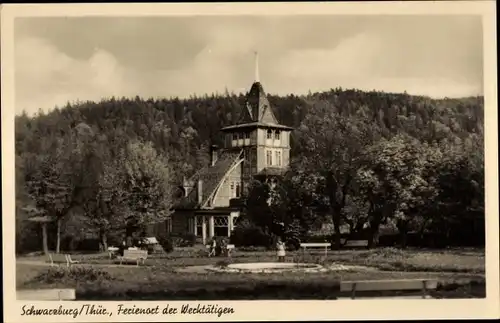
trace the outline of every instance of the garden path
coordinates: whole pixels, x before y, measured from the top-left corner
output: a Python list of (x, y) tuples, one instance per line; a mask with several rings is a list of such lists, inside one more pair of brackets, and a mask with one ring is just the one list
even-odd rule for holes
[[(134, 265), (130, 265), (108, 264), (100, 264), (82, 263), (78, 263), (71, 266), (79, 265), (97, 267), (104, 267), (104, 268), (108, 267), (112, 267), (119, 268), (117, 267), (125, 268), (123, 267), (130, 268), (139, 268), (150, 267), (148, 266), (140, 266), (138, 267)], [(19, 264), (29, 265), (36, 266), (51, 266), (51, 264), (46, 262), (41, 261), (29, 260), (17, 260), (16, 263)], [(59, 266), (67, 267), (65, 265), (65, 264), (59, 264)]]

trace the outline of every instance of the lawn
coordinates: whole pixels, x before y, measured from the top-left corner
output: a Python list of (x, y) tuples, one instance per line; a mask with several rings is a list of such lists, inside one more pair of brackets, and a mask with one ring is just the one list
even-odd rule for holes
[[(44, 266), (29, 265), (18, 262), (16, 279), (17, 287), (21, 289), (67, 287), (76, 288), (78, 299), (95, 300), (120, 300), (143, 299), (168, 300), (177, 299), (334, 299), (339, 296), (338, 288), (340, 280), (354, 280), (408, 278), (437, 278), (440, 283), (440, 289), (434, 293), (434, 297), (484, 297), (485, 292), (484, 271), (484, 250), (447, 250), (443, 251), (401, 250), (389, 248), (353, 251), (331, 251), (325, 263), (335, 263), (372, 266), (380, 271), (344, 271), (321, 273), (303, 273), (291, 272), (276, 274), (179, 273), (176, 269), (188, 266), (214, 264), (225, 258), (208, 258), (197, 248), (184, 248), (167, 255), (156, 255), (147, 260), (145, 267), (128, 266), (118, 267), (104, 266), (110, 262), (106, 254), (83, 254), (72, 257), (83, 262), (95, 264), (91, 270), (88, 265), (86, 270), (72, 275)], [(259, 262), (276, 260), (273, 252), (260, 251), (244, 252), (234, 252), (232, 262)], [(304, 261), (311, 262), (323, 261), (320, 255), (308, 255), (304, 256)], [(45, 257), (18, 258), (18, 260), (39, 260), (46, 261)], [(300, 254), (294, 255), (290, 254), (288, 260), (292, 262), (294, 257), (302, 259)]]

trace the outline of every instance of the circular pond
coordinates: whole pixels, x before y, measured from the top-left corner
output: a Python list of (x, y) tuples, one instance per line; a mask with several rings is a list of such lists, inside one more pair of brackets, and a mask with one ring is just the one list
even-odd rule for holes
[(213, 271), (227, 272), (246, 273), (266, 273), (287, 272), (294, 271), (311, 272), (315, 272), (326, 271), (327, 269), (320, 265), (315, 264), (301, 263), (292, 263), (270, 262), (264, 262), (260, 263), (242, 263), (230, 264), (224, 267), (216, 267), (206, 268)]

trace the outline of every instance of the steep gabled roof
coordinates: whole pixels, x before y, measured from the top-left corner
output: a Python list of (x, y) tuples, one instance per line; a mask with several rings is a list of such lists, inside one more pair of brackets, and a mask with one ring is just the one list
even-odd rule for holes
[(245, 108), (244, 108), (240, 119), (238, 123), (241, 124), (247, 123), (258, 122), (269, 124), (279, 124), (272, 110), (269, 102), (262, 86), (261, 82), (254, 82), (251, 88), (246, 97)]
[[(189, 179), (189, 182), (194, 183), (194, 188), (188, 193), (187, 199), (192, 203), (198, 207), (203, 207), (215, 192), (215, 191), (227, 173), (241, 158), (242, 150), (238, 150), (234, 151), (223, 151), (218, 158), (214, 166), (205, 167), (199, 171)], [(202, 192), (201, 203), (198, 203), (198, 191), (197, 184), (201, 179), (201, 188)]]

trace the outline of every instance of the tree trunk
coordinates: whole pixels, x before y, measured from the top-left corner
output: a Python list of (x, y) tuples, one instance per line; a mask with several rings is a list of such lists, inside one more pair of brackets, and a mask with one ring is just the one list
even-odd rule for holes
[(42, 227), (43, 245), (43, 250), (46, 256), (47, 255), (49, 254), (48, 244), (47, 229), (47, 223), (42, 223)]
[(56, 253), (59, 254), (60, 252), (61, 233), (60, 235), (61, 228), (61, 219), (57, 219), (57, 234), (56, 249)]
[(402, 249), (406, 249), (407, 245), (407, 230), (404, 230), (400, 232), (400, 246)]
[(379, 230), (377, 225), (377, 228), (372, 228), (371, 233), (371, 235), (368, 247), (371, 249), (371, 248), (375, 248), (378, 244), (379, 240)]
[(340, 223), (341, 221), (340, 216), (340, 212), (337, 210), (333, 209), (332, 212), (332, 220), (334, 228), (334, 246), (333, 246), (335, 250), (339, 250), (341, 247), (341, 240)]
[(399, 236), (400, 242), (400, 247), (403, 249), (405, 249), (407, 244), (407, 240), (408, 226), (406, 221), (401, 221), (403, 220), (399, 221), (398, 220), (397, 227), (400, 237)]
[(336, 225), (334, 227), (335, 234), (334, 241), (334, 249), (337, 250), (341, 249), (341, 237), (340, 226)]
[(368, 248), (373, 248), (377, 246), (379, 241), (379, 228), (381, 221), (379, 217), (379, 215), (375, 215), (375, 219), (374, 220), (370, 222), (370, 239), (368, 244)]
[(106, 233), (101, 233), (101, 239), (102, 245), (104, 250), (103, 250), (104, 252), (108, 250), (107, 240), (107, 236)]

